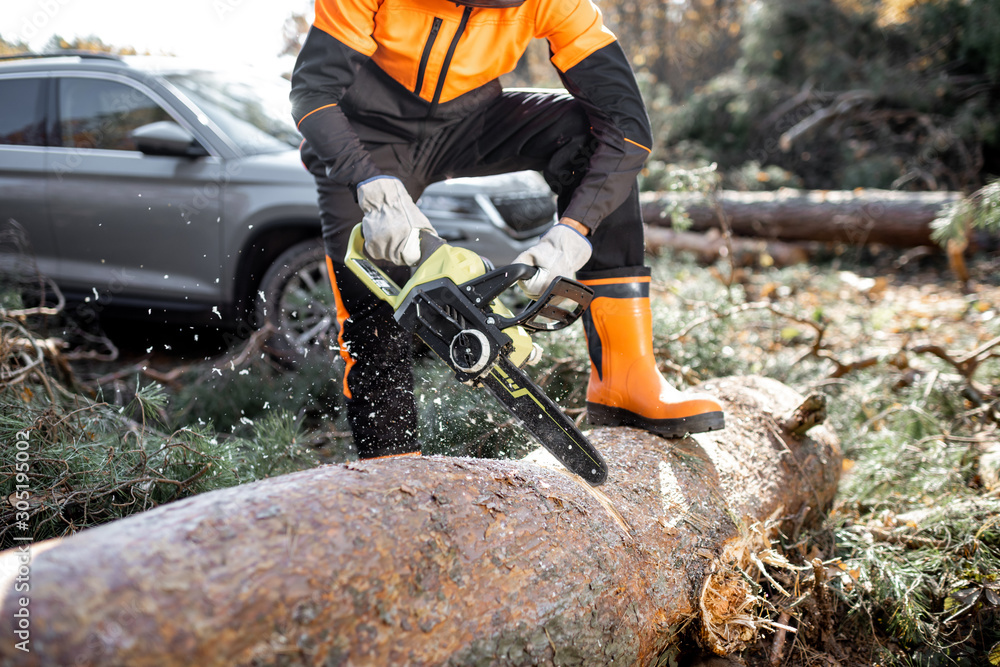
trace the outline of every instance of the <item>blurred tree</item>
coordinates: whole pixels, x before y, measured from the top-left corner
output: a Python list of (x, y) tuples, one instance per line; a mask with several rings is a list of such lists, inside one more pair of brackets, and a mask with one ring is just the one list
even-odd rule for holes
[[(652, 87), (665, 86), (672, 97), (682, 97), (734, 65), (738, 57), (741, 32), (741, 15), (747, 0), (615, 0), (599, 3), (607, 25), (617, 36), (638, 74)], [(560, 85), (557, 75), (548, 61), (548, 49), (544, 40), (534, 40), (514, 71), (504, 79), (505, 85), (551, 87)]]
[(668, 125), (670, 142), (694, 141), (727, 172), (753, 160), (763, 165), (776, 165), (802, 176), (808, 188), (886, 187), (900, 189), (977, 189), (988, 174), (1000, 172), (1000, 114), (996, 112), (1000, 89), (1000, 4), (993, 0), (773, 0), (748, 5), (745, 15), (739, 64), (694, 93), (683, 107), (675, 107)]
[(48, 53), (64, 50), (72, 50), (87, 51), (120, 55), (137, 55), (136, 49), (130, 46), (118, 47), (108, 44), (98, 37), (94, 35), (67, 40), (58, 35), (53, 35), (46, 44), (42, 51)]
[(285, 45), (279, 55), (291, 55), (296, 56), (300, 50), (305, 36), (311, 25), (311, 13), (293, 13), (286, 19), (282, 27), (283, 38)]
[(9, 42), (0, 34), (0, 56), (11, 55), (25, 52), (29, 50), (29, 47), (24, 42)]
[(648, 73), (656, 82), (667, 85), (675, 96), (685, 96), (701, 85), (732, 66), (738, 57), (742, 26), (742, 14), (747, 0), (618, 0), (602, 6), (608, 26), (616, 33), (638, 71)]

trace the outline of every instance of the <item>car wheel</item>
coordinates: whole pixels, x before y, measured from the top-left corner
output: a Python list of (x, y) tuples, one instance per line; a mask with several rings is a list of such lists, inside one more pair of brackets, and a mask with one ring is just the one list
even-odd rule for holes
[(337, 354), (338, 327), (335, 302), (327, 267), (325, 251), (321, 240), (315, 239), (296, 244), (281, 254), (270, 267), (262, 279), (256, 299), (256, 320), (260, 326), (269, 321), (276, 331), (268, 343), (272, 353), (278, 358), (293, 364), (314, 355), (328, 360)]

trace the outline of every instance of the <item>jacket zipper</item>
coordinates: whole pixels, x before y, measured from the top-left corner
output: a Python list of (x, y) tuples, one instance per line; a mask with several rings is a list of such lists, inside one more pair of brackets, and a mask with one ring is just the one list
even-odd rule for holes
[(466, 6), (463, 13), (459, 26), (451, 42), (441, 69), (431, 104), (432, 109), (438, 104), (443, 88), (447, 72), (458, 43), (466, 28), (471, 13), (473, 8), (470, 6)]
[(417, 79), (414, 90), (415, 94), (419, 95), (423, 86), (424, 78), (427, 64), (436, 38), (442, 24), (442, 19), (435, 17), (420, 60)]

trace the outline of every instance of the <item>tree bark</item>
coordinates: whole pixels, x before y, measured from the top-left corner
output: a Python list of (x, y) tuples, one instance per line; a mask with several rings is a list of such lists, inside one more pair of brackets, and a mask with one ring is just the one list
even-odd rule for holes
[(645, 247), (648, 252), (658, 252), (664, 248), (694, 253), (701, 263), (710, 264), (732, 253), (732, 260), (738, 266), (751, 266), (764, 265), (782, 268), (806, 262), (815, 251), (818, 243), (807, 244), (734, 237), (728, 240), (717, 230), (711, 229), (704, 233), (677, 231), (673, 229), (646, 225), (645, 230)]
[(67, 538), (33, 545), (30, 572), (31, 653), (16, 651), (13, 614), (20, 594), (12, 592), (17, 553), (0, 553), (0, 665), (135, 665), (396, 665), (653, 664), (676, 644), (678, 628), (702, 612), (706, 576), (724, 566), (733, 544), (770, 529), (768, 517), (817, 517), (831, 505), (842, 463), (837, 437), (824, 425), (796, 437), (781, 426), (803, 398), (780, 382), (757, 377), (720, 379), (702, 386), (722, 400), (727, 413), (726, 430), (669, 441), (632, 428), (601, 428), (590, 435), (610, 464), (609, 482), (596, 490), (534, 454), (532, 462), (440, 457), (413, 457), (327, 466), (190, 498)]
[(681, 203), (691, 219), (693, 232), (725, 228), (718, 211), (721, 206), (733, 234), (787, 241), (818, 241), (857, 244), (881, 244), (898, 247), (913, 247), (932, 243), (930, 223), (940, 215), (945, 206), (961, 199), (962, 194), (953, 192), (909, 192), (878, 190), (834, 191), (807, 191), (783, 189), (775, 192), (746, 192), (724, 191), (718, 194), (718, 205), (698, 194), (680, 193), (644, 193), (641, 198), (644, 219), (649, 225), (670, 226), (670, 216), (664, 213), (672, 203)]

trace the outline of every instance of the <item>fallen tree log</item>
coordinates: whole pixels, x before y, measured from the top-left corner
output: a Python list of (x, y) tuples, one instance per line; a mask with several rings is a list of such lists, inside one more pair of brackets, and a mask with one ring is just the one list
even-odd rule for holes
[(733, 263), (737, 266), (753, 266), (764, 265), (782, 268), (806, 262), (816, 249), (802, 242), (795, 243), (736, 237), (731, 237), (728, 241), (719, 230), (711, 229), (704, 233), (679, 231), (673, 229), (646, 225), (645, 230), (645, 248), (647, 252), (656, 253), (667, 247), (673, 250), (693, 253), (701, 263), (710, 264), (726, 256), (731, 252)]
[(747, 627), (726, 617), (742, 614), (749, 586), (732, 568), (734, 559), (750, 572), (752, 556), (768, 547), (769, 517), (818, 517), (832, 502), (842, 462), (836, 436), (824, 425), (798, 437), (785, 426), (801, 422), (795, 411), (803, 397), (777, 381), (751, 377), (722, 379), (704, 385), (722, 400), (728, 415), (726, 430), (671, 441), (626, 428), (596, 429), (590, 436), (610, 462), (609, 482), (594, 490), (564, 471), (531, 462), (434, 457), (381, 460), (318, 468), (190, 498), (66, 538), (33, 545), (30, 567), (30, 654), (15, 650), (19, 593), (12, 592), (18, 554), (0, 553), (0, 664), (5, 665), (315, 665), (390, 665), (654, 664), (675, 645), (679, 628), (699, 616), (709, 644), (721, 653), (739, 646)]
[(961, 199), (962, 194), (953, 192), (909, 192), (868, 189), (849, 191), (809, 191), (782, 189), (774, 192), (749, 192), (723, 191), (716, 196), (717, 203), (697, 193), (654, 192), (641, 194), (643, 216), (648, 225), (670, 226), (669, 208), (678, 203), (692, 220), (692, 232), (724, 228), (719, 209), (723, 210), (733, 234), (789, 241), (805, 241), (842, 242), (854, 245), (880, 244), (898, 247), (913, 247), (932, 243), (930, 223), (941, 214), (944, 207)]

